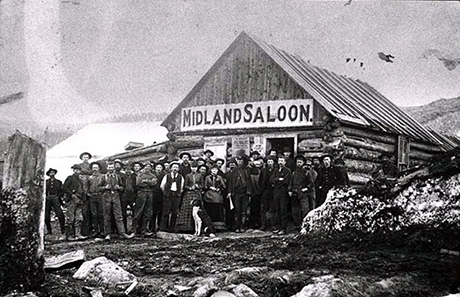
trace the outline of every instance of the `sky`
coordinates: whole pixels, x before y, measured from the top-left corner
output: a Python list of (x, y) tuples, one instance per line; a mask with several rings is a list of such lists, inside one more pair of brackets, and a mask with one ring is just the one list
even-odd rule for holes
[[(173, 0), (113, 0), (109, 1), (87, 0), (46, 0), (40, 1), (4, 0), (0, 3), (0, 96), (25, 91), (25, 100), (0, 106), (0, 120), (33, 120), (39, 122), (75, 122), (114, 114), (170, 111), (179, 103), (243, 30), (277, 47), (300, 56), (314, 65), (367, 82), (398, 106), (415, 106), (427, 104), (434, 100), (460, 96), (460, 66), (449, 71), (435, 55), (422, 57), (427, 50), (433, 50), (450, 59), (460, 59), (460, 1), (352, 1), (350, 5), (345, 5), (346, 1), (306, 1), (188, 0), (177, 1)], [(394, 55), (394, 63), (385, 62), (378, 57), (377, 52)]]

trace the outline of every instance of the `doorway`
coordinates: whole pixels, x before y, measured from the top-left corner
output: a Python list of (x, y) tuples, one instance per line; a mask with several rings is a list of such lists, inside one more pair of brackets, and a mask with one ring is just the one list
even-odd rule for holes
[(274, 149), (278, 152), (276, 153), (280, 153), (282, 154), (284, 147), (288, 147), (294, 156), (296, 152), (295, 147), (295, 138), (291, 137), (287, 138), (266, 138), (267, 142), (266, 149), (267, 147), (266, 155), (268, 155), (271, 150)]

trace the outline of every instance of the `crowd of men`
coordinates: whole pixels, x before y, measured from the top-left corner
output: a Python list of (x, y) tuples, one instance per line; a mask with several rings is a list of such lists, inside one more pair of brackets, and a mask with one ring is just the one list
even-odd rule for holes
[[(203, 205), (202, 211), (212, 222), (211, 226), (205, 226), (211, 233), (227, 230), (242, 232), (248, 229), (270, 230), (280, 235), (287, 233), (289, 221), (296, 229), (300, 228), (302, 220), (308, 212), (324, 203), (329, 190), (336, 186), (349, 186), (349, 179), (342, 159), (334, 160), (331, 155), (324, 155), (320, 158), (306, 158), (300, 154), (293, 158), (290, 148), (285, 148), (282, 152), (272, 151), (264, 158), (257, 151), (247, 155), (243, 152), (239, 152), (225, 163), (221, 158), (213, 159), (214, 152), (206, 150), (203, 156), (194, 160), (188, 152), (181, 153), (178, 160), (169, 161), (167, 155), (154, 162), (134, 162), (128, 165), (119, 160), (107, 163), (106, 168), (101, 168), (101, 163), (88, 161), (93, 157), (87, 151), (80, 155), (81, 163), (72, 165), (73, 174), (67, 177), (63, 183), (56, 178), (57, 170), (50, 168), (46, 173), (49, 177), (46, 182), (46, 210), (45, 221), (48, 233), (52, 233), (51, 218), (51, 210), (55, 211), (61, 230), (60, 240), (82, 240), (92, 237), (110, 240), (114, 234), (127, 239), (137, 236), (151, 237), (158, 231), (177, 232), (196, 232), (193, 222), (192, 205)], [(132, 211), (132, 225), (128, 225), (128, 214)], [(62, 210), (62, 206), (66, 207), (65, 217)], [(197, 204), (197, 200), (202, 200), (202, 204)]]

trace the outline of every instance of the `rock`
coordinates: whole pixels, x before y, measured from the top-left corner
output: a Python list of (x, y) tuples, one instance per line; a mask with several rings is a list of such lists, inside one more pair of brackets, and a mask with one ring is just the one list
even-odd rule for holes
[(171, 290), (168, 290), (166, 294), (167, 296), (168, 297), (173, 297), (177, 296), (177, 293)]
[(270, 270), (269, 269), (268, 267), (246, 267), (239, 269), (235, 270), (228, 274), (225, 280), (225, 284), (236, 283), (242, 276), (259, 279), (263, 276), (261, 275), (266, 273)]
[(335, 276), (333, 275), (324, 275), (322, 276), (314, 277), (313, 276), (312, 281), (316, 283), (321, 282), (329, 281), (335, 278)]
[(78, 266), (82, 264), (80, 263), (83, 263), (85, 259), (85, 255), (83, 250), (76, 250), (78, 251), (71, 252), (56, 256), (53, 256), (45, 259), (44, 267), (45, 271), (49, 271), (54, 270), (68, 268)]
[(169, 240), (185, 240), (189, 241), (195, 239), (195, 236), (190, 234), (171, 233), (160, 231), (156, 233), (157, 238)]
[(243, 284), (238, 284), (233, 290), (234, 294), (238, 297), (258, 297), (259, 295), (255, 293), (252, 289), (247, 286)]
[(221, 290), (220, 290), (216, 292), (211, 295), (211, 297), (235, 297), (235, 295), (227, 291)]
[(212, 284), (208, 283), (205, 284), (200, 286), (193, 294), (194, 297), (207, 297), (212, 290), (217, 290), (217, 287)]
[(174, 288), (178, 291), (181, 292), (190, 290), (193, 288), (189, 286), (175, 285), (174, 284)]
[(303, 288), (300, 292), (290, 297), (334, 297), (338, 296), (359, 297), (365, 297), (369, 295), (359, 291), (355, 286), (357, 284), (346, 283), (340, 279), (336, 278), (330, 279), (323, 277), (316, 282), (308, 285)]
[(136, 281), (136, 277), (132, 274), (126, 271), (115, 263), (105, 257), (99, 257), (89, 261), (84, 262), (81, 266), (75, 273), (73, 277), (77, 279), (91, 280), (97, 283), (101, 283), (106, 284), (111, 286), (115, 286), (118, 284), (128, 284), (132, 283)]

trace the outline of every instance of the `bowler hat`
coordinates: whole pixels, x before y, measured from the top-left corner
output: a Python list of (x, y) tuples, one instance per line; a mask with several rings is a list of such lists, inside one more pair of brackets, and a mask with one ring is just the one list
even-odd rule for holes
[(56, 175), (58, 171), (55, 169), (51, 168), (50, 167), (46, 173), (47, 176), (50, 176), (50, 173), (53, 172), (54, 172)]
[(79, 158), (82, 159), (84, 155), (88, 155), (90, 160), (92, 157), (92, 155), (88, 152), (84, 152), (80, 154)]
[(212, 157), (214, 154), (214, 152), (209, 149), (206, 150), (202, 153), (206, 155), (208, 153), (210, 153)]
[(288, 147), (284, 147), (283, 150), (283, 152), (291, 152), (291, 149)]
[(73, 169), (77, 169), (81, 170), (82, 168), (80, 164), (75, 164), (70, 168)]
[(190, 153), (188, 152), (183, 152), (179, 154), (179, 158), (182, 159), (184, 155), (188, 155), (189, 159), (192, 159), (192, 157)]

